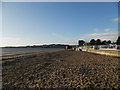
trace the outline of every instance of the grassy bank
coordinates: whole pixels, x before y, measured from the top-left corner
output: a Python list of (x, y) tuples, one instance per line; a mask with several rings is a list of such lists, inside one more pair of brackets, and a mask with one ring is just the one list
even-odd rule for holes
[(120, 57), (120, 50), (115, 50), (117, 49), (113, 50), (115, 49), (103, 49), (105, 48), (97, 50), (90, 48), (82, 50), (85, 51), (93, 53), (105, 55), (117, 57)]

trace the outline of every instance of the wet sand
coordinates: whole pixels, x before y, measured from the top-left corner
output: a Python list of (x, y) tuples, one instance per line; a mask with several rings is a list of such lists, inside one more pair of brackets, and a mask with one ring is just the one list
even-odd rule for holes
[(61, 50), (59, 51), (55, 51), (40, 53), (39, 52), (31, 54), (32, 55), (26, 55), (7, 59), (4, 59), (7, 61), (3, 63), (3, 73), (2, 71), (3, 89), (6, 90), (16, 90), (31, 89), (50, 88), (62, 89), (65, 88), (85, 88), (94, 89), (98, 88), (103, 89), (103, 88), (110, 89), (119, 89), (119, 85), (118, 78), (119, 80), (118, 71), (120, 69), (118, 66), (118, 58), (116, 57), (107, 56), (89, 53), (88, 52), (76, 51), (65, 50)]

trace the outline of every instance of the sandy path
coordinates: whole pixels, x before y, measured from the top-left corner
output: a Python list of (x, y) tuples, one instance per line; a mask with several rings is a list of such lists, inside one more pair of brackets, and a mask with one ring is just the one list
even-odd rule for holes
[(7, 90), (19, 89), (21, 90), (25, 88), (38, 88), (36, 89), (43, 88), (112, 88), (110, 89), (114, 88), (118, 89), (119, 88), (118, 79), (118, 71), (120, 68), (118, 68), (118, 58), (107, 56), (100, 55), (88, 53), (86, 52), (66, 51), (57, 51), (55, 52), (37, 53), (33, 55), (18, 57), (20, 58), (12, 58), (14, 59), (13, 61), (5, 62), (3, 65), (3, 88)]

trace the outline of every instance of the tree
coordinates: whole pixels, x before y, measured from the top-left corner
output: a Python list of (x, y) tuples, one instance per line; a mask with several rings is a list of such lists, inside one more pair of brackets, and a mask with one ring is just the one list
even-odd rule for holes
[(111, 44), (111, 40), (109, 40), (108, 39), (107, 44)]
[(107, 41), (106, 40), (102, 41), (101, 45), (102, 44), (103, 45), (107, 45)]
[(120, 46), (120, 36), (119, 36), (116, 42), (118, 46), (119, 44)]
[(99, 39), (96, 40), (96, 45), (101, 45), (101, 40)]
[(80, 40), (79, 39), (78, 44), (79, 46), (83, 46), (85, 42), (86, 41)]
[(95, 39), (91, 39), (90, 42), (91, 45), (95, 45)]

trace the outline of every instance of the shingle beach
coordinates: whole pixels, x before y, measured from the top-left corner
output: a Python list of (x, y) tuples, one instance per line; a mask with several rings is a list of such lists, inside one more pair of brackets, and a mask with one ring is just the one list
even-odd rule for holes
[(103, 89), (103, 88), (108, 89), (119, 89), (119, 77), (118, 72), (120, 68), (117, 66), (119, 66), (118, 59), (117, 57), (113, 57), (109, 56), (94, 54), (86, 52), (80, 51), (61, 50), (61, 51), (48, 52), (40, 53), (35, 53), (31, 55), (22, 56), (18, 57), (11, 58), (11, 61), (7, 61), (3, 63), (2, 71), (2, 75), (3, 89), (6, 90), (19, 90), (30, 89), (39, 90), (40, 88), (49, 89), (47, 88), (61, 89), (65, 88), (69, 89), (76, 88), (96, 89), (96, 88)]

